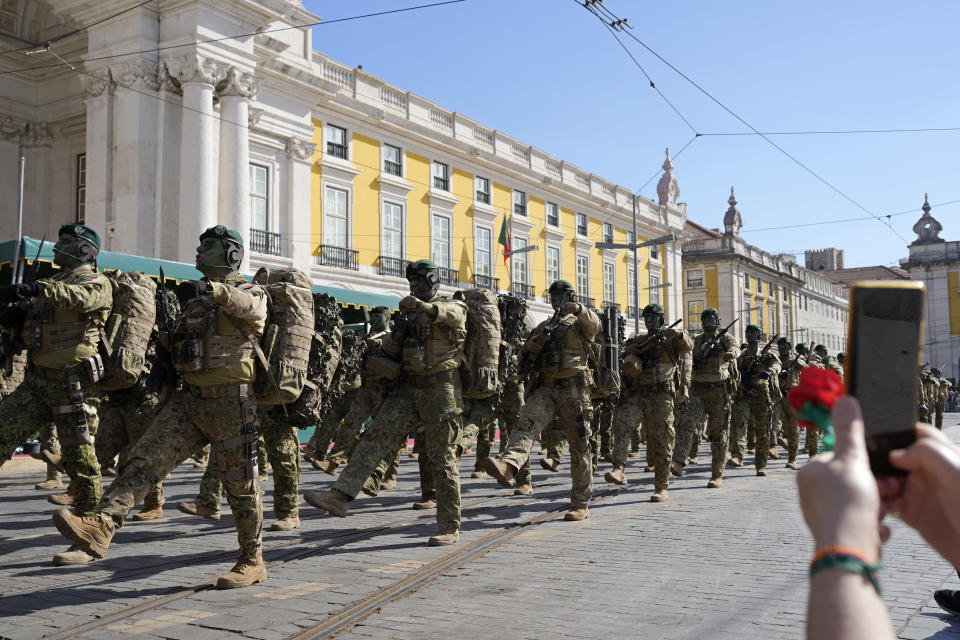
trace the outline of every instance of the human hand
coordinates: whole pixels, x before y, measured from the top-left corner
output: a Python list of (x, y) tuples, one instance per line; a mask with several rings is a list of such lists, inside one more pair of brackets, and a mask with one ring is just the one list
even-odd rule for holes
[(40, 282), (32, 282), (30, 283), (17, 283), (9, 285), (3, 292), (3, 302), (11, 303), (23, 301), (40, 295), (45, 287), (44, 283)]
[(917, 530), (926, 541), (954, 566), (960, 567), (960, 510), (957, 506), (955, 496), (960, 483), (960, 450), (940, 431), (929, 425), (918, 424), (916, 428), (917, 440), (908, 448), (889, 452), (890, 463), (909, 472), (905, 478), (889, 477), (878, 478), (877, 483), (884, 506), (888, 512), (898, 514), (903, 521)]
[(721, 357), (721, 358), (724, 362), (728, 362), (732, 361), (736, 358), (735, 357), (733, 353), (728, 351), (729, 352), (724, 352)]
[(176, 296), (182, 305), (195, 298), (206, 294), (212, 291), (211, 283), (205, 278), (197, 280), (185, 280), (179, 284), (176, 290)]
[(582, 309), (582, 307), (580, 303), (573, 301), (567, 302), (562, 305), (559, 311), (561, 316), (576, 315), (580, 313)]
[(412, 295), (408, 295), (401, 300), (399, 305), (401, 310), (411, 312), (415, 312), (422, 311), (425, 303), (418, 298)]
[(880, 544), (889, 537), (889, 530), (880, 523), (885, 512), (882, 510), (876, 482), (870, 470), (864, 436), (864, 427), (859, 404), (853, 397), (843, 396), (833, 406), (832, 420), (836, 435), (835, 451), (820, 455), (807, 463), (797, 476), (800, 501), (805, 520), (814, 538), (816, 550), (832, 546), (843, 546), (857, 549), (873, 563), (879, 558)]

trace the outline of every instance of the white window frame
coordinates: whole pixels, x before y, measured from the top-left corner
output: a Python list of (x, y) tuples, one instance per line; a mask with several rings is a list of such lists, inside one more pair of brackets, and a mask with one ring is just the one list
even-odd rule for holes
[[(634, 305), (636, 298), (636, 289), (637, 285), (634, 271), (632, 261), (626, 265), (627, 269), (627, 290), (628, 300), (627, 309)], [(639, 310), (637, 310), (638, 314)]]
[(701, 299), (702, 300), (691, 300), (687, 301), (687, 307), (686, 311), (687, 315), (687, 326), (690, 331), (698, 331), (702, 330), (701, 320), (700, 317), (705, 306), (705, 301)]
[[(512, 206), (511, 209), (513, 215), (519, 215), (525, 218), (529, 218), (529, 204), (526, 192), (517, 189), (513, 189), (511, 199)], [(522, 207), (522, 213), (517, 210), (518, 206)], [(517, 201), (519, 195), (519, 204)]]
[(658, 274), (649, 273), (648, 282), (649, 301), (652, 305), (654, 303), (661, 304), (660, 275)]
[[(689, 288), (698, 288), (704, 286), (704, 270), (690, 270), (686, 272), (686, 286)], [(696, 281), (691, 277), (695, 275), (697, 276)]]
[[(558, 245), (547, 245), (545, 253), (546, 267), (546, 274), (547, 286), (549, 287), (554, 281), (562, 279), (562, 248)], [(554, 277), (551, 277), (550, 258), (550, 253), (556, 251), (557, 261)]]
[[(350, 130), (345, 127), (328, 122), (324, 124), (323, 141), (323, 155), (332, 157), (336, 159), (347, 161), (352, 161), (351, 147), (350, 143), (351, 139)], [(339, 156), (329, 152), (328, 144), (332, 142), (332, 128), (343, 132), (344, 137), (344, 141), (343, 145), (346, 149), (345, 158), (339, 158)], [(335, 142), (332, 144), (340, 144)]]
[[(441, 267), (450, 269), (453, 259), (452, 250), (453, 252), (453, 220), (451, 215), (433, 210), (431, 213), (430, 228), (431, 250), (431, 259)], [(441, 218), (447, 221), (447, 232), (448, 236), (446, 241), (447, 247), (447, 260), (445, 261), (438, 259), (435, 249), (435, 242), (437, 242), (434, 232), (434, 219)]]
[[(585, 213), (577, 212), (575, 214), (575, 233), (577, 237), (588, 237), (589, 233), (589, 218)], [(584, 223), (583, 229), (585, 230), (581, 234), (580, 220), (582, 219)]]
[[(521, 283), (525, 285), (530, 285), (530, 262), (529, 260), (530, 252), (525, 252), (510, 256), (511, 283)], [(525, 236), (515, 236), (511, 238), (511, 251), (525, 248), (529, 246), (529, 238)]]
[(613, 303), (617, 302), (616, 293), (616, 266), (614, 262), (608, 261), (604, 261), (602, 267), (602, 276), (603, 292), (604, 298), (603, 303)]
[(613, 224), (609, 222), (602, 222), (602, 241), (607, 242), (614, 242), (615, 232)]
[[(450, 164), (436, 160), (431, 161), (431, 173), (430, 188), (435, 189), (439, 191), (450, 192), (452, 187), (451, 182), (451, 177)], [(436, 179), (441, 177), (437, 175), (439, 167), (443, 167), (443, 172), (445, 176), (446, 184), (446, 188), (441, 187), (436, 185)]]
[[(405, 203), (389, 198), (381, 197), (380, 206), (380, 227), (381, 239), (380, 254), (386, 257), (403, 260), (406, 253), (406, 208)], [(385, 250), (388, 245), (386, 238), (388, 230), (385, 223), (385, 214), (387, 206), (399, 207), (400, 213), (400, 224), (399, 229), (394, 230), (400, 234), (399, 251), (399, 255), (389, 255)]]
[[(575, 260), (575, 283), (578, 295), (584, 298), (590, 298), (590, 256), (586, 254), (577, 253)], [(581, 274), (580, 269), (581, 261), (586, 265), (585, 273), (583, 276), (585, 279), (585, 287), (581, 287)]]
[[(560, 208), (558, 204), (553, 202), (546, 202), (545, 207), (545, 216), (546, 224), (551, 227), (556, 228), (560, 228)], [(551, 207), (554, 209), (556, 222), (551, 222), (551, 218), (550, 213)]]
[[(485, 225), (475, 224), (474, 249), (474, 254), (475, 274), (493, 278), (494, 273), (493, 266), (494, 245), (493, 236), (493, 228)], [(480, 240), (483, 234), (487, 234), (488, 246), (486, 250), (487, 256), (487, 261), (481, 261), (481, 255)], [(481, 265), (484, 267), (482, 270)]]
[[(255, 162), (248, 162), (248, 169), (249, 174), (248, 185), (249, 210), (250, 214), (250, 228), (262, 231), (272, 231), (271, 218), (271, 183), (271, 166)], [(254, 193), (254, 179), (253, 172), (258, 169), (262, 169), (265, 173), (264, 186), (265, 192), (261, 194), (259, 193)], [(258, 227), (254, 220), (255, 213), (253, 204), (255, 199), (263, 201), (265, 208), (263, 225)], [(243, 230), (244, 233), (249, 233), (249, 230)]]
[[(341, 248), (352, 249), (352, 228), (353, 214), (352, 210), (353, 202), (353, 191), (337, 183), (331, 184), (324, 181), (323, 188), (322, 213), (323, 226), (322, 229), (322, 244), (328, 246), (333, 246)], [(328, 217), (330, 213), (327, 206), (327, 196), (330, 189), (346, 193), (345, 215), (346, 221), (345, 227), (346, 241), (343, 246), (334, 243), (328, 242)]]
[[(381, 142), (381, 165), (380, 169), (382, 173), (404, 179), (406, 170), (406, 165), (404, 161), (405, 156), (403, 148), (401, 146), (386, 142)], [(388, 148), (397, 150), (398, 153), (400, 170), (399, 174), (392, 173), (386, 170), (387, 156), (387, 150)]]
[[(488, 206), (492, 206), (492, 193), (491, 180), (486, 177), (478, 175), (474, 177), (474, 199), (477, 203)], [(486, 182), (486, 192), (480, 190), (480, 180)], [(485, 202), (478, 197), (479, 194), (485, 194), (487, 200)]]
[(85, 152), (77, 155), (76, 160), (75, 185), (75, 223), (80, 224), (85, 224), (85, 195), (87, 183), (87, 155)]

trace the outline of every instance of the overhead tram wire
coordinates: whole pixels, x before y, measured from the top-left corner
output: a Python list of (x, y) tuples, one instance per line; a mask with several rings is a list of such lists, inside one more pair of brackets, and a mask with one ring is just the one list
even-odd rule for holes
[[(749, 232), (757, 232), (788, 229), (815, 226), (826, 224), (833, 224), (869, 220), (874, 219), (874, 217), (859, 217), (855, 218), (838, 219), (806, 223), (759, 228), (744, 228), (740, 229), (740, 233)], [(918, 207), (890, 214), (883, 214), (882, 217), (889, 218), (896, 217), (923, 210)], [(941, 207), (953, 204), (960, 203), (960, 199), (929, 205), (933, 208)]]
[[(173, 49), (245, 38), (254, 36), (310, 27), (325, 26), (355, 20), (400, 13), (422, 9), (467, 2), (469, 0), (445, 0), (437, 2), (334, 19), (275, 28), (254, 32), (196, 41), (192, 42), (94, 57), (70, 61), (73, 65), (111, 59), (159, 52)], [(21, 69), (2, 71), (0, 76), (60, 67), (60, 64), (50, 64)], [(153, 2), (156, 0), (146, 0), (146, 2)]]
[(701, 136), (720, 137), (770, 135), (796, 136), (801, 135), (839, 135), (872, 134), (909, 133), (932, 132), (949, 132), (960, 131), (960, 127), (929, 127), (925, 128), (905, 128), (842, 130), (820, 130), (798, 131), (754, 132), (724, 132), (702, 133)]
[[(623, 32), (666, 65), (708, 98), (776, 149), (819, 181), (852, 204), (883, 224), (882, 219), (824, 178), (761, 132), (671, 63), (641, 40), (630, 31), (624, 30)], [(585, 0), (585, 4), (581, 5), (596, 16), (597, 14), (590, 10), (591, 6), (602, 5), (602, 0)], [(908, 243), (892, 226), (884, 225), (903, 242)], [(607, 14), (614, 15), (608, 8)]]
[(87, 30), (93, 27), (148, 4), (157, 0), (145, 0), (138, 4), (108, 16), (89, 24), (62, 35), (58, 36), (43, 43), (30, 45), (16, 49), (12, 49), (0, 51), (0, 55), (5, 55), (11, 53), (17, 53), (35, 49), (41, 49), (49, 46)]

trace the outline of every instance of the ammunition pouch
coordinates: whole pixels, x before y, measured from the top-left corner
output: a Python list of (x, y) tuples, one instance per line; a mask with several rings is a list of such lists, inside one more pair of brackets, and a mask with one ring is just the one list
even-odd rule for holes
[(95, 445), (94, 437), (90, 434), (86, 416), (87, 412), (95, 414), (96, 408), (84, 402), (79, 376), (74, 373), (67, 378), (68, 393), (70, 404), (54, 407), (52, 411), (54, 415), (72, 414), (74, 418), (74, 429), (72, 433), (68, 432), (59, 433), (60, 443), (68, 445)]
[[(238, 480), (253, 481), (259, 476), (258, 467), (258, 443), (259, 437), (256, 427), (256, 413), (255, 406), (244, 393), (241, 403), (242, 419), (243, 423), (242, 432), (234, 437), (212, 443), (211, 450), (217, 453), (216, 458), (220, 477), (223, 482), (230, 482)], [(242, 456), (246, 462), (243, 466), (227, 470), (226, 454), (238, 448), (242, 449)], [(245, 388), (247, 385), (238, 385)]]

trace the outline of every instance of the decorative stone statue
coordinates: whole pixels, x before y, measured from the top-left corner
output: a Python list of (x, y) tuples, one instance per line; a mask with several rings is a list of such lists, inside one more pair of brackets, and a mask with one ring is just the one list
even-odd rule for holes
[(658, 201), (660, 205), (669, 206), (675, 206), (680, 193), (677, 178), (671, 173), (674, 166), (671, 161), (669, 148), (666, 148), (666, 159), (662, 166), (664, 172), (657, 185)]
[(927, 194), (925, 194), (925, 200), (922, 209), (924, 213), (913, 227), (913, 231), (917, 234), (917, 240), (911, 244), (928, 244), (945, 242), (946, 241), (938, 236), (944, 227), (933, 217), (930, 214), (931, 207), (928, 201)]
[(732, 185), (731, 190), (731, 194), (728, 200), (729, 207), (724, 216), (724, 221), (725, 235), (730, 236), (735, 236), (739, 235), (739, 231), (742, 226), (742, 218), (740, 213), (736, 206), (737, 202), (734, 193), (734, 188)]

